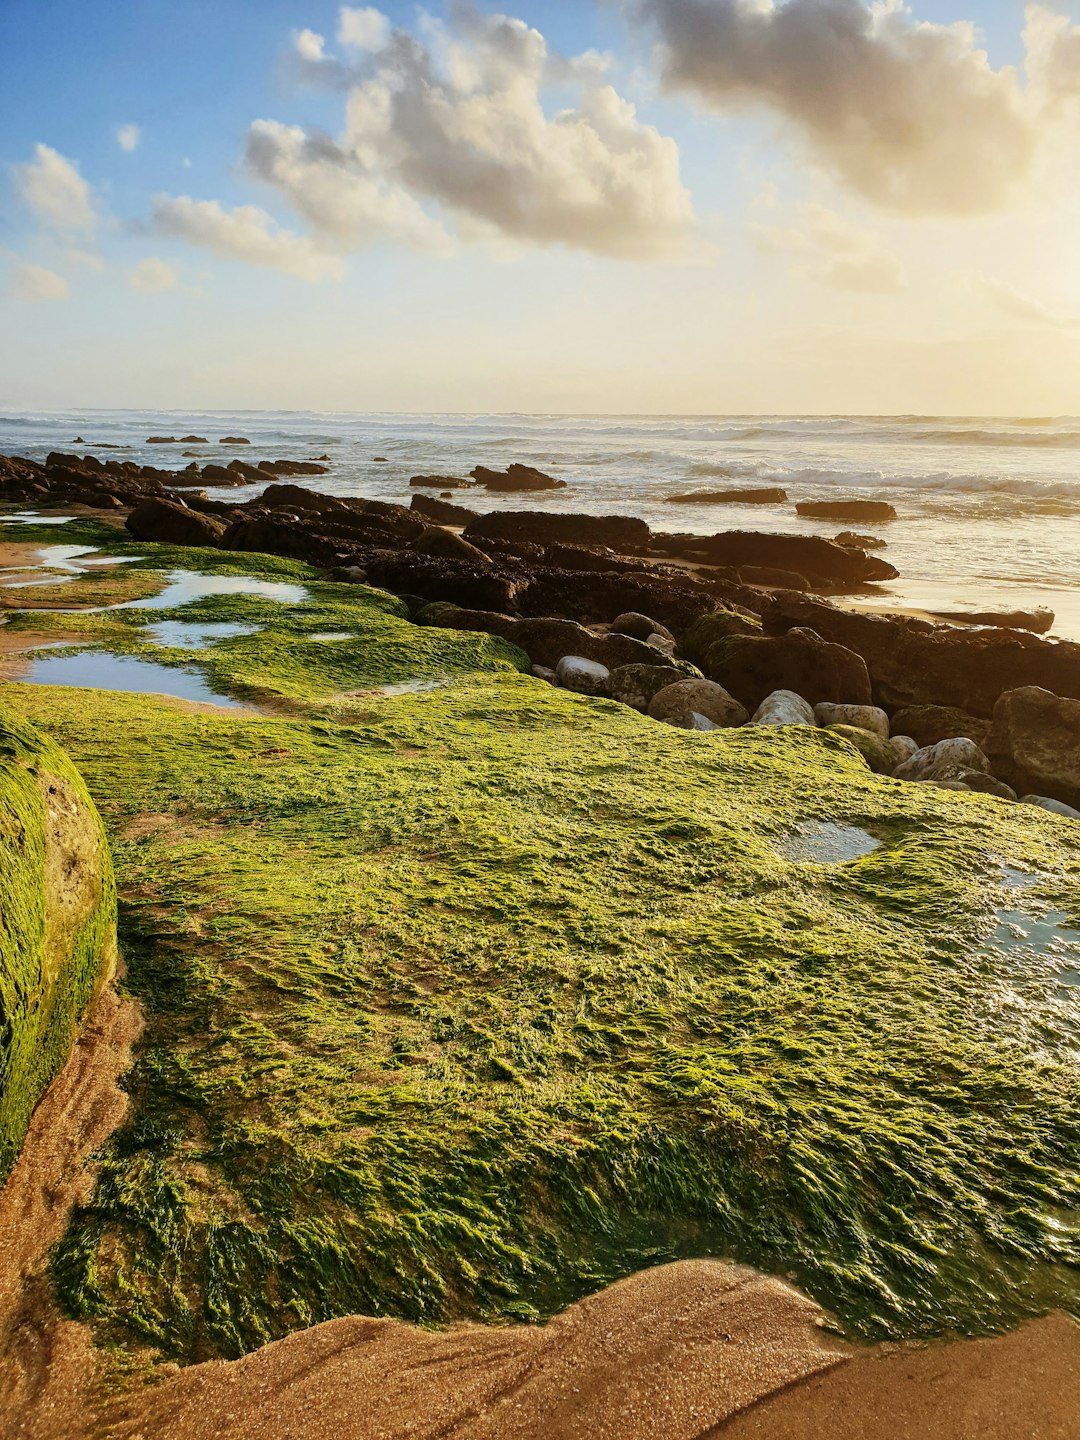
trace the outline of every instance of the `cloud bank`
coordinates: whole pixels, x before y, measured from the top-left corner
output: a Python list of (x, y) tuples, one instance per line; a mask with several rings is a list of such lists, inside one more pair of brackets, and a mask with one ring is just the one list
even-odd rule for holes
[(632, 11), (658, 35), (661, 73), (666, 88), (690, 95), (706, 107), (721, 112), (766, 108), (798, 135), (816, 163), (864, 199), (898, 213), (914, 215), (968, 215), (1005, 206), (1028, 175), (1041, 140), (1052, 98), (1059, 106), (1080, 93), (1080, 29), (1038, 5), (1028, 6), (1028, 40), (1031, 83), (1025, 88), (1014, 68), (994, 69), (978, 43), (972, 23), (946, 25), (918, 22), (902, 0), (884, 0), (869, 6), (861, 0), (632, 0)]

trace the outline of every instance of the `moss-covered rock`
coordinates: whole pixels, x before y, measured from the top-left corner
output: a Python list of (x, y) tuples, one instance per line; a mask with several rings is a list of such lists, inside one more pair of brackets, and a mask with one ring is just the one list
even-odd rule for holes
[(7, 1173), (21, 1146), (35, 1104), (68, 1055), (87, 1006), (114, 970), (116, 955), (116, 898), (112, 867), (102, 825), (79, 774), (65, 754), (34, 727), (0, 709), (0, 1180)]
[(732, 635), (760, 634), (762, 629), (760, 618), (747, 611), (737, 611), (729, 609), (719, 609), (700, 616), (687, 628), (682, 637), (680, 649), (685, 658), (706, 670), (710, 662), (710, 652), (713, 646)]
[(832, 724), (826, 727), (829, 732), (840, 736), (851, 744), (858, 750), (874, 773), (885, 775), (892, 774), (898, 763), (896, 754), (889, 740), (883, 738), (879, 735), (860, 727), (844, 724)]

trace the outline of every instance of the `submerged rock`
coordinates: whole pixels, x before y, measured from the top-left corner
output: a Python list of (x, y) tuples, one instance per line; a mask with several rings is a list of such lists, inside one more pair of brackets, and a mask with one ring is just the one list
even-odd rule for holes
[(760, 487), (756, 488), (734, 488), (722, 491), (696, 492), (666, 496), (667, 503), (680, 504), (781, 504), (786, 502), (788, 497), (786, 490), (779, 487)]
[(803, 517), (848, 520), (890, 521), (897, 519), (897, 512), (891, 503), (879, 501), (856, 499), (843, 499), (832, 501), (800, 502), (796, 505), (797, 513)]
[(0, 1040), (0, 1180), (8, 1172), (19, 1150), (34, 1106), (67, 1057), (87, 1008), (111, 975), (116, 964), (116, 898), (112, 867), (101, 821), (79, 774), (62, 750), (32, 726), (0, 711)]
[(533, 467), (515, 462), (503, 473), (478, 464), (470, 473), (472, 478), (481, 485), (493, 491), (530, 491), (566, 488), (566, 482), (552, 477)]

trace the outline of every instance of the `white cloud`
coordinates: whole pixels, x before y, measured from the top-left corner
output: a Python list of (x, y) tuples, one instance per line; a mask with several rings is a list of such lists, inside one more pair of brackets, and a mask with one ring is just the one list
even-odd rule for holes
[(175, 269), (157, 257), (148, 257), (137, 264), (129, 274), (127, 283), (131, 289), (144, 293), (156, 293), (175, 288), (178, 283), (178, 277)]
[(139, 145), (141, 138), (141, 129), (137, 124), (130, 123), (120, 126), (116, 131), (116, 139), (121, 149), (129, 153), (133, 152)]
[(293, 40), (295, 50), (300, 59), (310, 64), (321, 64), (326, 60), (325, 47), (325, 38), (321, 35), (306, 28), (294, 33)]
[(374, 53), (384, 49), (390, 40), (391, 26), (387, 17), (373, 7), (351, 7), (343, 4), (339, 11), (338, 43), (352, 50)]
[(309, 238), (279, 227), (266, 212), (256, 206), (241, 206), (228, 211), (216, 202), (160, 194), (154, 197), (152, 223), (158, 233), (208, 249), (223, 257), (281, 270), (311, 283), (340, 277), (344, 270), (340, 259), (322, 250)]
[[(795, 271), (839, 289), (865, 292), (894, 293), (908, 288), (906, 274), (902, 263), (875, 234), (820, 204), (806, 203), (796, 207), (794, 223), (786, 226), (759, 223), (751, 226), (751, 232), (760, 248), (769, 252), (788, 254)], [(770, 197), (772, 207), (776, 204), (775, 197)]]
[(38, 265), (27, 262), (16, 267), (13, 279), (13, 292), (19, 298), (32, 301), (62, 301), (69, 298), (69, 286), (67, 280), (59, 274)]
[(915, 214), (969, 214), (995, 209), (1009, 200), (1029, 172), (1039, 137), (1031, 106), (1013, 68), (993, 69), (969, 22), (941, 25), (916, 21), (902, 0), (732, 0), (632, 0), (634, 9), (658, 29), (663, 76), (668, 89), (686, 92), (711, 109), (726, 112), (764, 107), (780, 115), (805, 144), (814, 160), (865, 199), (894, 211)]
[(1065, 315), (1007, 282), (984, 276), (975, 276), (975, 283), (992, 301), (999, 310), (1010, 317), (1043, 327), (1066, 330), (1075, 329), (1080, 322), (1080, 317)]
[[(542, 35), (519, 20), (458, 7), (448, 28), (426, 19), (427, 44), (397, 29), (375, 10), (342, 7), (339, 40), (366, 54), (353, 66), (328, 57), (307, 76), (348, 91), (345, 131), (338, 139), (265, 120), (251, 126), (247, 159), (252, 173), (281, 190), (294, 208), (335, 245), (363, 245), (382, 234), (424, 245), (445, 244), (445, 232), (422, 207), (436, 205), (458, 222), (464, 235), (484, 234), (524, 244), (563, 244), (610, 256), (647, 259), (679, 251), (695, 228), (691, 200), (680, 178), (676, 142), (638, 120), (633, 106), (605, 82), (606, 60), (592, 53), (566, 61), (550, 53)], [(544, 89), (554, 83), (574, 93), (575, 104), (549, 115), (544, 105)]]
[(76, 162), (69, 160), (47, 145), (38, 143), (32, 161), (12, 166), (17, 193), (43, 225), (64, 233), (91, 234), (96, 227), (97, 219), (94, 208), (91, 188), (79, 173)]

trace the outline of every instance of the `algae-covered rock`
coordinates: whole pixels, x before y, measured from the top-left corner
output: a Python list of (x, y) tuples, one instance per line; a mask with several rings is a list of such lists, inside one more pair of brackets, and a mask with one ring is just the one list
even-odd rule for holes
[(116, 955), (116, 894), (111, 863), (102, 825), (79, 773), (61, 749), (32, 726), (0, 711), (0, 1179), (6, 1174), (19, 1151), (35, 1104), (66, 1058), (88, 1005), (113, 971)]
[(831, 733), (839, 735), (853, 745), (865, 759), (871, 770), (878, 774), (891, 774), (896, 766), (896, 756), (890, 742), (874, 732), (854, 725), (838, 723), (824, 727)]

